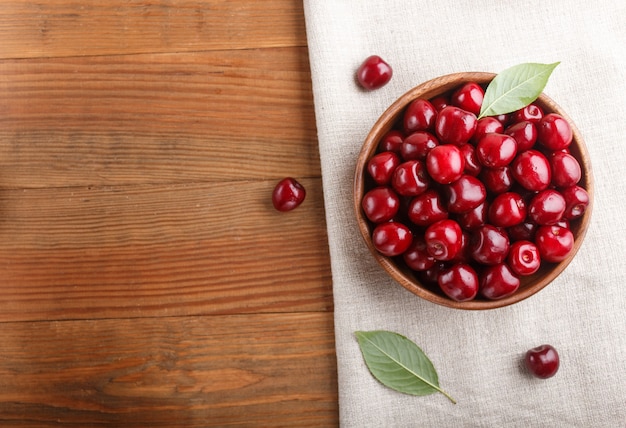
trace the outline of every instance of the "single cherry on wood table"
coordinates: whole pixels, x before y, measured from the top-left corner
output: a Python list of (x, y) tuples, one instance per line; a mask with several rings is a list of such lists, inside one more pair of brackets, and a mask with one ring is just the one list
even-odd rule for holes
[[(0, 426), (79, 426), (167, 427), (250, 426), (338, 426), (338, 403), (331, 278), (303, 8), (301, 2), (286, 0), (224, 2), (216, 0), (144, 1), (109, 0), (82, 5), (65, 0), (2, 3), (0, 66), (0, 288)], [(274, 186), (285, 177), (294, 177), (306, 190), (306, 199), (293, 211), (279, 212), (271, 205)]]

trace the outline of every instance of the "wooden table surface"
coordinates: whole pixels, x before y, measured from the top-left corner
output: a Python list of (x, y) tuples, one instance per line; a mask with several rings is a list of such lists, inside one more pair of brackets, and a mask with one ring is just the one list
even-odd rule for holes
[[(293, 0), (92, 0), (5, 0), (0, 3), (0, 359), (0, 426), (51, 426), (196, 427), (219, 426), (336, 426), (338, 422), (336, 359), (334, 349), (332, 292), (320, 169), (302, 1)], [(293, 175), (308, 189), (305, 203), (293, 212), (279, 214), (271, 205), (271, 192), (278, 179)]]

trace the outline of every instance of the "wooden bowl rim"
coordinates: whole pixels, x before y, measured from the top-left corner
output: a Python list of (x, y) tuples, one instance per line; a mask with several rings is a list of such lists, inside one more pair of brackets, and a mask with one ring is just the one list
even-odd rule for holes
[[(540, 291), (560, 275), (573, 259), (582, 245), (590, 222), (594, 198), (594, 187), (591, 163), (585, 142), (575, 124), (563, 109), (547, 95), (543, 93), (534, 102), (545, 110), (558, 113), (568, 121), (572, 129), (573, 139), (570, 147), (574, 155), (580, 162), (583, 175), (578, 185), (584, 187), (589, 195), (590, 201), (583, 217), (579, 219), (574, 231), (575, 239), (574, 246), (569, 256), (561, 262), (543, 267), (538, 274), (537, 282), (522, 287), (512, 295), (499, 300), (487, 300), (477, 299), (465, 302), (457, 302), (442, 294), (438, 294), (424, 287), (416, 278), (407, 276), (390, 258), (382, 255), (374, 247), (371, 241), (371, 226), (361, 210), (361, 200), (365, 190), (365, 170), (368, 159), (376, 152), (379, 140), (393, 126), (409, 103), (417, 98), (430, 99), (468, 82), (487, 83), (495, 77), (495, 73), (477, 72), (463, 72), (445, 75), (427, 81), (409, 90), (390, 105), (374, 124), (367, 136), (357, 159), (354, 181), (353, 196), (354, 208), (360, 232), (371, 253), (382, 267), (393, 279), (410, 292), (428, 301), (447, 307), (466, 310), (481, 310), (501, 308), (524, 300)], [(527, 282), (533, 281), (533, 276), (521, 279)]]

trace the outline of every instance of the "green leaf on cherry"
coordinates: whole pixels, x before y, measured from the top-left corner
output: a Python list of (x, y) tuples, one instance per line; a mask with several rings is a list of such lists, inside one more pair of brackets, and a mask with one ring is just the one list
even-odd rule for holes
[(494, 116), (509, 113), (525, 107), (536, 100), (543, 90), (552, 72), (560, 62), (551, 64), (529, 63), (521, 64), (508, 68), (497, 75), (490, 83), (486, 89), (481, 110), (478, 119), (488, 116)]
[(399, 392), (411, 395), (420, 396), (428, 395), (438, 392), (447, 397), (452, 403), (457, 404), (453, 398), (439, 387), (438, 375), (431, 361), (421, 349), (412, 341), (397, 333), (380, 330), (367, 332), (361, 331), (355, 332), (359, 345), (367, 366), (373, 376), (384, 385)]

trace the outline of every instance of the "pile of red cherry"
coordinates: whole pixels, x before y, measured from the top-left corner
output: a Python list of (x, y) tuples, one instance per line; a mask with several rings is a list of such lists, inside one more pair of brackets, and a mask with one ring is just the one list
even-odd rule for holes
[(569, 149), (573, 136), (569, 123), (559, 114), (545, 112), (535, 103), (509, 114), (478, 119), (485, 89), (476, 83), (468, 83), (447, 94), (429, 100), (417, 98), (407, 106), (395, 127), (382, 137), (376, 153), (367, 163), (369, 185), (362, 199), (362, 211), (372, 224), (372, 243), (381, 254), (398, 259), (414, 271), (422, 282), (436, 285), (449, 297), (457, 301), (467, 301), (478, 297), (494, 300), (509, 296), (519, 290), (520, 277), (535, 274), (543, 262), (556, 263), (565, 260), (572, 251), (575, 239), (569, 224), (583, 215), (589, 203), (589, 194), (579, 184), (582, 175), (581, 166)]

